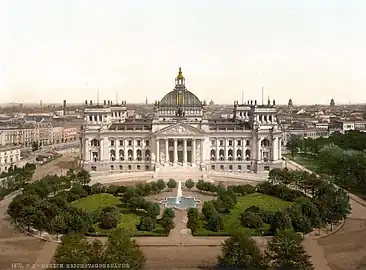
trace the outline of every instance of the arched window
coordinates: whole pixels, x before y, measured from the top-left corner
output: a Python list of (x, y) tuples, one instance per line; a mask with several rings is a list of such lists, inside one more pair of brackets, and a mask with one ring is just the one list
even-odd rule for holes
[(216, 159), (216, 152), (213, 148), (210, 153), (210, 157), (211, 161), (215, 161)]
[(270, 141), (267, 139), (263, 139), (261, 142), (261, 146), (264, 147), (266, 147), (270, 146)]
[(100, 142), (96, 139), (93, 139), (91, 142), (91, 146), (98, 147), (100, 146)]
[(245, 156), (246, 160), (250, 160), (251, 152), (248, 148), (245, 152)]
[(145, 153), (145, 160), (148, 161), (150, 160), (150, 150), (146, 150)]
[(242, 152), (240, 149), (236, 151), (237, 160), (240, 161), (242, 160)]
[(124, 150), (120, 149), (122, 150), (119, 150), (119, 157), (120, 161), (124, 161)]
[(116, 161), (115, 160), (116, 153), (115, 150), (111, 149), (113, 150), (110, 150), (110, 158), (112, 161)]
[(140, 161), (141, 161), (142, 157), (141, 158), (142, 153), (140, 149), (138, 149), (137, 152), (137, 160)]
[(224, 151), (222, 148), (219, 152), (219, 157), (222, 162), (224, 159)]
[(128, 160), (131, 161), (132, 161), (133, 157), (133, 152), (130, 148), (130, 150), (128, 150)]
[(228, 160), (231, 161), (232, 161), (233, 157), (233, 150), (231, 149), (229, 150), (228, 151)]

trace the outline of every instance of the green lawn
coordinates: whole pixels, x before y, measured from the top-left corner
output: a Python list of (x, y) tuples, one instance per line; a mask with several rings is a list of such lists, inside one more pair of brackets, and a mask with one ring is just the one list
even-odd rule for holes
[(320, 167), (317, 161), (317, 157), (313, 155), (309, 154), (300, 154), (302, 153), (298, 154), (294, 157), (294, 161), (299, 164), (305, 167), (315, 173), (321, 173)]
[[(130, 231), (135, 236), (160, 236), (164, 235), (162, 228), (158, 223), (154, 231), (148, 232), (138, 231), (136, 227), (139, 224), (141, 216), (145, 213), (139, 212), (134, 212), (124, 207), (119, 198), (113, 195), (104, 193), (92, 195), (72, 202), (71, 201), (71, 205), (77, 208), (83, 209), (88, 212), (92, 212), (98, 209), (107, 207), (108, 206), (114, 206), (119, 209), (121, 214), (119, 220), (117, 227), (126, 229)], [(112, 230), (105, 230), (100, 228), (98, 224), (94, 224), (93, 226), (96, 232), (103, 235), (109, 234)]]
[[(287, 202), (275, 197), (259, 193), (256, 193), (245, 196), (238, 197), (238, 201), (230, 213), (223, 215), (224, 226), (224, 230), (220, 232), (214, 232), (202, 229), (196, 233), (197, 236), (202, 235), (213, 235), (229, 235), (235, 231), (239, 228), (243, 228), (240, 223), (239, 217), (245, 210), (251, 206), (257, 206), (265, 210), (270, 211), (274, 211), (281, 210), (285, 208), (291, 204), (290, 202)], [(265, 223), (264, 227), (258, 230), (257, 231), (266, 231), (269, 229), (269, 225)], [(244, 229), (252, 234), (256, 234), (256, 231), (249, 228)]]
[(93, 195), (71, 202), (71, 205), (77, 208), (83, 209), (88, 212), (94, 211), (98, 209), (99, 208), (103, 208), (109, 206), (116, 206), (120, 204), (121, 204), (121, 202), (119, 198), (114, 196), (115, 195), (104, 193), (100, 193), (102, 194), (97, 194)]

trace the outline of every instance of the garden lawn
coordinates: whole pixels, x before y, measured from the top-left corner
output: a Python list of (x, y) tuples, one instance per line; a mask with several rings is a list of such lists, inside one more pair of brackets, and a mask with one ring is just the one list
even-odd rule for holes
[(295, 154), (294, 161), (297, 163), (301, 165), (315, 173), (321, 173), (320, 167), (317, 160), (317, 157), (313, 155), (309, 154), (306, 154), (300, 153), (296, 155)]
[(264, 210), (271, 211), (276, 212), (274, 211), (282, 210), (291, 204), (290, 202), (287, 202), (275, 197), (259, 193), (254, 193), (252, 194), (238, 197), (238, 202), (231, 211), (231, 212), (222, 216), (224, 225), (224, 230), (219, 232), (215, 232), (204, 229), (199, 230), (196, 234), (196, 236), (203, 236), (226, 235), (230, 235), (234, 232), (239, 228), (243, 228), (253, 235), (257, 234), (262, 231), (267, 231), (269, 228), (269, 224), (265, 224), (264, 227), (257, 230), (242, 227), (240, 223), (239, 217), (245, 210), (251, 206), (257, 206)]
[(97, 194), (82, 198), (72, 202), (71, 201), (71, 205), (77, 208), (83, 209), (88, 212), (91, 212), (96, 210), (100, 208), (103, 208), (109, 206), (116, 206), (120, 204), (121, 204), (121, 202), (119, 198), (114, 196), (115, 195), (104, 193), (100, 193), (102, 194)]
[[(77, 208), (83, 209), (88, 212), (92, 212), (98, 209), (104, 208), (108, 206), (114, 206), (121, 211), (117, 227), (125, 229), (129, 231), (135, 236), (165, 236), (163, 229), (160, 224), (157, 224), (155, 229), (151, 232), (138, 231), (136, 227), (139, 224), (141, 216), (145, 214), (142, 212), (134, 212), (124, 207), (119, 198), (111, 194), (106, 193), (96, 194), (83, 198), (77, 200), (70, 203), (73, 206)], [(107, 235), (112, 232), (109, 230), (101, 229), (98, 224), (94, 224), (93, 226), (97, 234), (102, 235)]]

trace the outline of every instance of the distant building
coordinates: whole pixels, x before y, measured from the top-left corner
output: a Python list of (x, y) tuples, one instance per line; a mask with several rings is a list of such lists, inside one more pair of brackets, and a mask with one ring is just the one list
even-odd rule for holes
[(20, 146), (3, 146), (5, 147), (0, 147), (0, 173), (5, 172), (7, 172), (10, 167), (16, 165), (18, 165), (20, 162)]
[(330, 102), (330, 107), (334, 107), (335, 106), (335, 102), (333, 98), (332, 98)]
[(288, 102), (288, 107), (293, 107), (293, 102), (291, 98), (290, 98)]

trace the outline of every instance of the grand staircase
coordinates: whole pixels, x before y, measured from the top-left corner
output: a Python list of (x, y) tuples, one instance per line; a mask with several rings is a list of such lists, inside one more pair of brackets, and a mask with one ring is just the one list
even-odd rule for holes
[(188, 166), (188, 167), (177, 166), (175, 167), (170, 166), (168, 167), (164, 167), (156, 168), (156, 170), (154, 174), (154, 179), (161, 179), (168, 180), (169, 178), (173, 178), (176, 180), (186, 181), (188, 179), (196, 180), (201, 179), (206, 179), (206, 173), (200, 170), (199, 166), (195, 167)]

